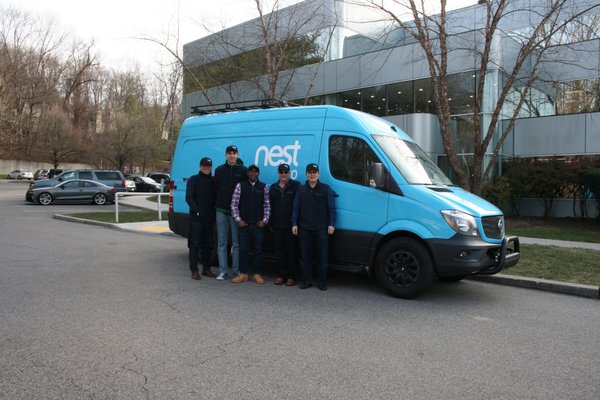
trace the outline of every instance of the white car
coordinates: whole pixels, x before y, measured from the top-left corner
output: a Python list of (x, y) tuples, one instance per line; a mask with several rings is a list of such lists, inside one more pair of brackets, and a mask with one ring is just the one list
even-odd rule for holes
[(30, 171), (17, 169), (11, 172), (7, 175), (7, 179), (15, 179), (19, 180), (26, 179), (32, 180), (33, 178), (33, 173)]

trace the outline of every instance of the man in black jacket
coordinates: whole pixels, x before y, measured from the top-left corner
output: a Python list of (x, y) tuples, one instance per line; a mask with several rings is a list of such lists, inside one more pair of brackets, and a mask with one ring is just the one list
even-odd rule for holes
[(254, 164), (249, 166), (247, 172), (248, 180), (242, 182), (237, 184), (232, 196), (231, 207), (232, 215), (239, 228), (240, 262), (240, 274), (231, 281), (235, 283), (240, 283), (248, 280), (249, 250), (253, 251), (253, 278), (256, 283), (261, 284), (265, 282), (262, 276), (262, 250), (264, 234), (264, 229), (269, 220), (270, 214), (270, 204), (267, 186), (258, 180), (259, 168)]
[(189, 206), (189, 228), (188, 241), (190, 269), (192, 274), (193, 279), (200, 280), (201, 277), (198, 271), (198, 252), (201, 248), (203, 270), (202, 275), (213, 277), (217, 276), (210, 269), (212, 249), (213, 226), (215, 218), (215, 194), (214, 179), (211, 174), (212, 170), (212, 160), (206, 157), (201, 159), (200, 164), (200, 170), (198, 174), (193, 176), (188, 179), (186, 189), (186, 201)]
[(218, 242), (218, 247), (217, 251), (219, 262), (219, 274), (216, 280), (223, 281), (227, 277), (228, 269), (228, 253), (227, 248), (229, 231), (231, 231), (232, 243), (232, 268), (234, 277), (239, 275), (239, 259), (238, 228), (236, 222), (231, 216), (231, 210), (230, 206), (233, 192), (237, 184), (246, 179), (247, 170), (239, 158), (237, 146), (231, 145), (226, 148), (226, 162), (215, 169), (215, 181), (217, 197), (215, 206)]
[(294, 199), (299, 187), (299, 182), (290, 178), (290, 166), (285, 163), (278, 165), (278, 181), (271, 185), (269, 191), (269, 196), (271, 204), (271, 212), (270, 223), (273, 233), (273, 239), (277, 263), (277, 276), (274, 283), (278, 285), (294, 286), (296, 282), (297, 256), (297, 237), (292, 234), (292, 225), (291, 221)]
[(299, 235), (300, 242), (302, 279), (300, 289), (305, 289), (312, 286), (312, 274), (311, 259), (315, 249), (317, 253), (318, 269), (318, 278), (317, 282), (319, 290), (327, 290), (326, 281), (328, 262), (328, 235), (332, 235), (335, 231), (336, 211), (333, 192), (329, 186), (319, 181), (319, 169), (317, 164), (312, 163), (307, 165), (306, 169), (307, 183), (300, 187), (295, 197), (292, 218), (292, 231), (294, 235)]

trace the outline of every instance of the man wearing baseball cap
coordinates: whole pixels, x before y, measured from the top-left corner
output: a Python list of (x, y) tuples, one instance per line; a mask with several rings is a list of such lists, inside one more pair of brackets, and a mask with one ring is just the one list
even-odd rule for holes
[(228, 252), (227, 250), (229, 231), (231, 231), (232, 243), (232, 268), (234, 277), (239, 275), (239, 256), (238, 233), (238, 227), (235, 221), (231, 216), (231, 201), (234, 189), (238, 183), (246, 180), (247, 170), (239, 158), (238, 149), (235, 145), (229, 145), (226, 149), (226, 162), (215, 169), (216, 201), (216, 218), (218, 242), (218, 247), (217, 251), (219, 262), (219, 274), (216, 280), (223, 281), (227, 277), (228, 271)]
[(198, 271), (198, 253), (200, 249), (202, 256), (201, 258), (203, 269), (202, 275), (213, 277), (217, 276), (211, 270), (212, 246), (213, 226), (215, 218), (215, 194), (214, 179), (212, 175), (212, 159), (205, 157), (200, 160), (200, 170), (198, 174), (193, 176), (188, 179), (186, 187), (186, 201), (189, 206), (189, 226), (188, 241), (190, 269), (192, 274), (193, 279), (200, 280), (201, 277)]
[(231, 207), (231, 213), (239, 228), (240, 270), (240, 274), (231, 281), (235, 283), (240, 283), (248, 280), (249, 255), (249, 250), (252, 249), (253, 253), (253, 278), (256, 283), (261, 284), (265, 283), (262, 273), (262, 252), (264, 233), (264, 229), (269, 220), (270, 214), (270, 204), (268, 190), (266, 184), (258, 180), (259, 172), (258, 166), (253, 164), (248, 167), (247, 173), (248, 179), (237, 184), (232, 196)]
[(292, 229), (291, 219), (294, 199), (300, 185), (299, 182), (290, 178), (290, 167), (287, 163), (283, 163), (278, 166), (278, 181), (269, 186), (269, 196), (271, 204), (271, 215), (269, 224), (273, 232), (273, 237), (277, 266), (277, 274), (274, 284), (279, 285), (294, 286), (296, 282), (297, 258), (297, 237), (292, 234)]
[(319, 168), (317, 164), (311, 163), (306, 166), (307, 182), (299, 188), (295, 197), (292, 216), (292, 231), (294, 235), (299, 235), (301, 259), (302, 282), (299, 289), (305, 289), (312, 286), (312, 273), (311, 258), (316, 249), (318, 265), (317, 287), (321, 290), (327, 290), (326, 279), (328, 264), (328, 236), (335, 232), (336, 210), (333, 192), (329, 186), (319, 181)]

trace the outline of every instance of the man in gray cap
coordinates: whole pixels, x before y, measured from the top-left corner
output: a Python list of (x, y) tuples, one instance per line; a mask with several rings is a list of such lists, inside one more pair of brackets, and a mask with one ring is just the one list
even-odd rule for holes
[(213, 237), (213, 226), (215, 218), (215, 192), (214, 179), (212, 175), (212, 160), (206, 156), (200, 160), (200, 170), (198, 174), (193, 176), (188, 179), (186, 189), (186, 201), (189, 207), (189, 226), (188, 241), (190, 269), (192, 274), (193, 279), (200, 280), (201, 277), (198, 271), (198, 253), (201, 248), (203, 270), (202, 275), (209, 277), (217, 276), (211, 270), (212, 247)]

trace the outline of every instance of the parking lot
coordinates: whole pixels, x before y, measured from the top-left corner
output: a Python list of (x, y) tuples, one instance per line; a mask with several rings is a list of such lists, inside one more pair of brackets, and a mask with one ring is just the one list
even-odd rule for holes
[(274, 285), (272, 269), (266, 274), (267, 284), (219, 282), (213, 279), (190, 280), (185, 239), (160, 235), (150, 236), (54, 219), (52, 214), (85, 211), (114, 211), (114, 205), (33, 205), (24, 201), (26, 183), (0, 180), (0, 218), (2, 229), (0, 250), (0, 399), (417, 399), (600, 399), (600, 303), (596, 300), (471, 281), (456, 283), (436, 283), (432, 290), (414, 301), (391, 298), (363, 276), (332, 273), (327, 292)]

